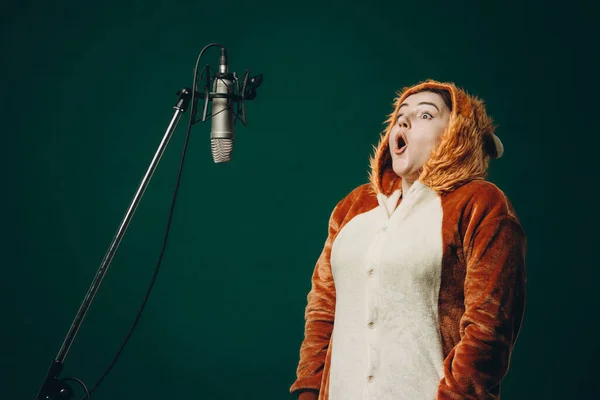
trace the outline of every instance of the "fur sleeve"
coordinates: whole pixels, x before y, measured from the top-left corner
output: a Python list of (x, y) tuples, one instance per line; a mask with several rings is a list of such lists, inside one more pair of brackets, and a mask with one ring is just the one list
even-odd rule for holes
[(500, 398), (500, 383), (508, 369), (511, 352), (516, 340), (522, 321), (525, 304), (525, 291), (526, 283), (525, 264), (526, 242), (525, 233), (507, 201), (503, 199), (498, 202), (491, 201), (492, 206), (473, 206), (465, 225), (466, 229), (463, 244), (466, 273), (464, 288), (465, 311), (460, 320), (460, 340), (444, 360), (444, 376), (439, 385), (436, 400), (496, 400)]
[(336, 299), (336, 292), (330, 262), (331, 249), (334, 240), (341, 227), (342, 222), (348, 211), (352, 193), (338, 203), (331, 214), (328, 225), (328, 235), (321, 253), (318, 259), (311, 279), (312, 285), (307, 297), (307, 305), (305, 309), (305, 322), (304, 339), (300, 348), (300, 360), (296, 371), (297, 379), (289, 389), (292, 394), (311, 389), (316, 392), (321, 388), (323, 370), (333, 328)]

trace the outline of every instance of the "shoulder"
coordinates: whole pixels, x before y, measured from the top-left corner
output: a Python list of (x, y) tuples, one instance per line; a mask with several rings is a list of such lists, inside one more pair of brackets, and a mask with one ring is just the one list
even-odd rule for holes
[(489, 181), (481, 180), (473, 180), (463, 185), (451, 192), (445, 195), (445, 200), (470, 209), (476, 209), (481, 212), (490, 213), (497, 216), (514, 214), (513, 208), (507, 196), (499, 187)]
[(498, 201), (502, 201), (507, 198), (503, 191), (497, 186), (491, 182), (484, 180), (472, 180), (451, 192), (461, 196), (467, 196), (473, 199), (479, 200)]
[(443, 199), (444, 207), (444, 212), (455, 214), (457, 221), (460, 221), (460, 225), (465, 226), (477, 227), (485, 223), (503, 220), (510, 220), (519, 225), (519, 222), (515, 211), (510, 201), (504, 192), (497, 186), (489, 181), (481, 180), (473, 180), (446, 194)]
[(347, 207), (358, 201), (360, 201), (370, 197), (376, 199), (376, 195), (373, 193), (371, 185), (369, 183), (365, 183), (357, 186), (348, 192), (346, 192), (336, 204), (335, 209)]
[(364, 183), (354, 188), (351, 191), (344, 195), (342, 199), (338, 201), (331, 215), (331, 221), (337, 225), (341, 225), (345, 222), (357, 215), (367, 211), (377, 206), (377, 199), (372, 190), (372, 186), (368, 183)]

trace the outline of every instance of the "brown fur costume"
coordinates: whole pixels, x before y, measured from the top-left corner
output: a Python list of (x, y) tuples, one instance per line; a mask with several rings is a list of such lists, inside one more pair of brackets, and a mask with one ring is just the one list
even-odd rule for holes
[(503, 150), (494, 132), (494, 124), (487, 115), (483, 102), (450, 83), (442, 83), (429, 80), (399, 92), (394, 104), (395, 108), (387, 120), (388, 124), (370, 160), (369, 182), (357, 187), (337, 204), (331, 215), (327, 239), (312, 276), (312, 287), (307, 297), (305, 336), (301, 346), (296, 380), (290, 388), (291, 394), (309, 390), (317, 392), (319, 400), (329, 400), (332, 341), (336, 307), (336, 288), (330, 260), (332, 247), (340, 231), (353, 219), (378, 207), (377, 194), (388, 196), (401, 188), (401, 180), (392, 169), (388, 138), (402, 102), (410, 95), (428, 88), (449, 90), (452, 100), (452, 111), (448, 128), (422, 170), (418, 181), (438, 195), (443, 214), (441, 231), (443, 250), (437, 311), (443, 354), (443, 376), (438, 385), (435, 400), (465, 399), (478, 400), (500, 398), (500, 382), (508, 370), (510, 355), (518, 335), (524, 313), (526, 280), (525, 267), (526, 238), (512, 206), (502, 191), (485, 179), (490, 158), (497, 158)]

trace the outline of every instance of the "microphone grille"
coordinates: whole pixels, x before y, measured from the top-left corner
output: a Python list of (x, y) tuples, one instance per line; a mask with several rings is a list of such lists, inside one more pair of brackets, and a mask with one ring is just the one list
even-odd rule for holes
[(231, 159), (231, 155), (233, 147), (233, 139), (228, 139), (222, 138), (224, 139), (211, 139), (211, 147), (214, 163), (220, 163), (229, 162)]

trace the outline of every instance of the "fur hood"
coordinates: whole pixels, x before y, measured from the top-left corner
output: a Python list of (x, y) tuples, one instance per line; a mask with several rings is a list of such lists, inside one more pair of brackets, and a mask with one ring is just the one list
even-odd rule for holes
[(379, 143), (374, 149), (374, 153), (370, 158), (370, 167), (369, 178), (371, 190), (376, 195), (380, 193), (388, 196), (395, 190), (401, 187), (401, 178), (393, 171), (388, 140), (392, 128), (396, 122), (399, 107), (408, 96), (424, 89), (443, 89), (450, 93), (452, 101), (452, 110), (448, 127), (441, 137), (438, 146), (433, 149), (430, 159), (423, 167), (418, 180), (441, 195), (451, 191), (472, 180), (484, 180), (487, 175), (488, 165), (490, 158), (499, 158), (503, 152), (503, 146), (499, 138), (494, 134), (495, 126), (492, 119), (487, 115), (483, 101), (468, 94), (454, 84), (428, 80), (399, 91), (393, 103), (394, 110), (385, 122), (387, 126), (381, 135)]

